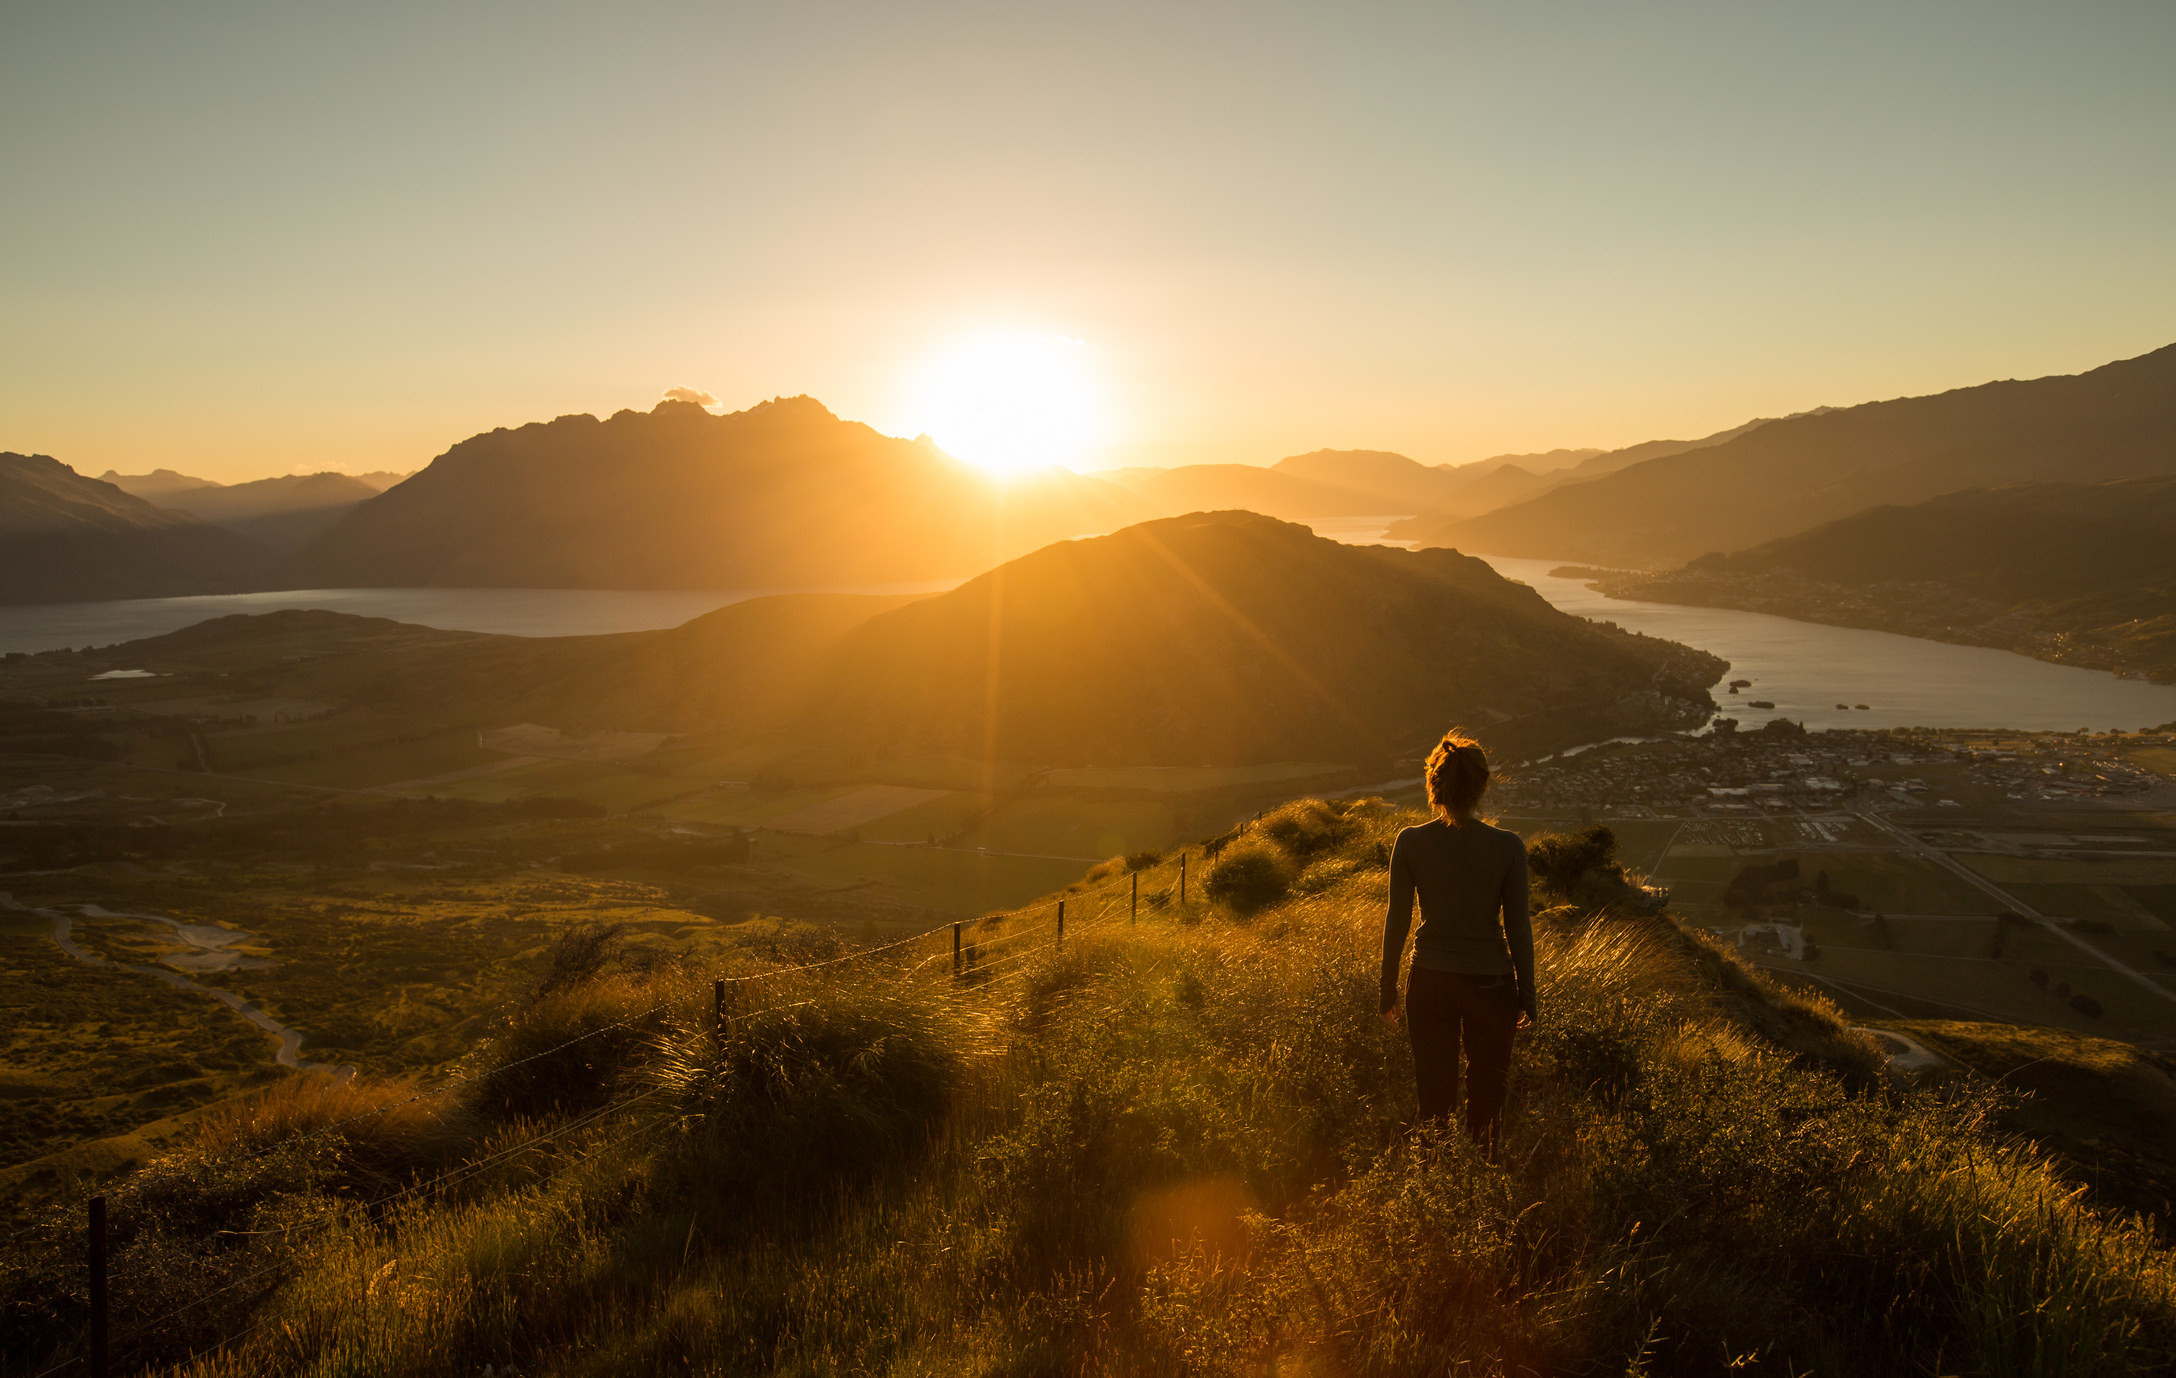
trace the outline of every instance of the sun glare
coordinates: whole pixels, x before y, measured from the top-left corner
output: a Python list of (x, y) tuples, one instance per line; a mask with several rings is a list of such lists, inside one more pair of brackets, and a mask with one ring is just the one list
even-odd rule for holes
[(1109, 428), (1108, 404), (1091, 373), (1088, 347), (1078, 340), (1010, 334), (981, 337), (955, 346), (932, 361), (920, 379), (915, 398), (922, 428), (949, 454), (994, 473), (1010, 474), (1048, 465), (1076, 467), (1106, 441)]

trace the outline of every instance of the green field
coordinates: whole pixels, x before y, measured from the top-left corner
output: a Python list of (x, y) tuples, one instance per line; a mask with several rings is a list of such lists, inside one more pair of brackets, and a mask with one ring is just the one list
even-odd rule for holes
[(1011, 908), (1077, 881), (1090, 863), (917, 846), (893, 846), (867, 842), (843, 845), (768, 833), (758, 842), (758, 859), (835, 893), (873, 890), (894, 901), (948, 914), (971, 914)]
[(353, 709), (277, 731), (205, 736), (204, 743), (213, 772), (349, 789), (363, 789), (488, 764), (504, 758), (478, 746), (473, 728), (440, 726), (364, 709)]
[(1053, 787), (1077, 790), (1144, 791), (1158, 793), (1192, 793), (1271, 783), (1289, 784), (1296, 789), (1303, 782), (1342, 773), (1350, 767), (1317, 761), (1229, 767), (1149, 766), (1066, 769), (1050, 771), (1045, 777)]
[(1010, 803), (962, 838), (962, 845), (1006, 852), (1022, 852), (1097, 860), (1127, 852), (1170, 845), (1177, 837), (1178, 816), (1170, 804), (1157, 800), (1111, 799), (1058, 795), (1036, 795)]

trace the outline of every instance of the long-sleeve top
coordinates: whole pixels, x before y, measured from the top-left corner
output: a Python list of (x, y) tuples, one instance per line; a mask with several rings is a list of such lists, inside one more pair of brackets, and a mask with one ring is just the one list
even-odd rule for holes
[(1381, 979), (1382, 1009), (1392, 1010), (1398, 999), (1400, 965), (1417, 895), (1421, 912), (1413, 959), (1416, 966), (1473, 975), (1515, 975), (1522, 1006), (1534, 1010), (1534, 962), (1525, 847), (1517, 835), (1472, 819), (1457, 827), (1439, 819), (1401, 831), (1395, 843), (1389, 869), (1390, 894), (1384, 932)]

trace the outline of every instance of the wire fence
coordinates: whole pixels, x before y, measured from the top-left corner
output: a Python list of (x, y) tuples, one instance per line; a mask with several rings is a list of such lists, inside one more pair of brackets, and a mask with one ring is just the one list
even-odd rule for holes
[[(225, 1172), (296, 1150), (399, 1109), (432, 1100), (569, 1051), (612, 1032), (636, 1028), (710, 996), (714, 1026), (722, 1039), (729, 1025), (814, 1003), (814, 997), (748, 1010), (727, 1008), (727, 992), (883, 957), (949, 935), (950, 943), (893, 972), (893, 985), (953, 1000), (976, 999), (993, 978), (1022, 971), (1031, 959), (1063, 947), (1070, 905), (1072, 932), (1105, 927), (1123, 903), (1129, 922), (1139, 917), (1142, 875), (1176, 863), (1176, 888), (1146, 895), (1152, 908), (1168, 904), (1172, 893), (1185, 902), (1186, 852), (1175, 856), (1126, 873), (1105, 885), (1036, 904), (933, 926), (902, 938), (813, 962), (712, 976), (679, 994), (515, 1060), (480, 1065), (409, 1095), (243, 1152), (201, 1163), (199, 1172)], [(117, 1358), (107, 1360), (103, 1295), (103, 1209), (94, 1213), (92, 1323), (74, 1351), (33, 1377), (88, 1370), (94, 1378), (152, 1358), (163, 1335), (188, 1314), (257, 1282), (268, 1292), (297, 1267), (289, 1255), (197, 1295), (157, 1317), (131, 1325)], [(402, 1202), (438, 1194), (541, 1147), (619, 1117), (668, 1090), (656, 1083), (496, 1151), (360, 1204), (346, 1204), (325, 1215), (264, 1231), (222, 1231), (233, 1236), (278, 1236), (283, 1246), (303, 1230), (335, 1228), (345, 1220), (380, 1218)], [(589, 1146), (573, 1162), (634, 1141), (686, 1113), (675, 1108)], [(269, 1315), (236, 1332), (215, 1339), (179, 1362), (186, 1364), (248, 1338), (270, 1322)]]

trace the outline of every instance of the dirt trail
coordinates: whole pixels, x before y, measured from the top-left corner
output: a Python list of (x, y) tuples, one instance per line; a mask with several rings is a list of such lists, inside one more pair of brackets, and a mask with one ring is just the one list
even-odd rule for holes
[[(327, 1071), (342, 1081), (356, 1072), (352, 1065), (303, 1062), (299, 1057), (304, 1035), (279, 1022), (232, 991), (200, 984), (178, 970), (145, 964), (111, 962), (81, 947), (72, 937), (74, 917), (54, 910), (23, 905), (8, 892), (0, 892), (0, 908), (36, 914), (53, 922), (52, 940), (64, 953), (88, 966), (110, 966), (157, 979), (175, 987), (215, 998), (279, 1041), (275, 1060), (281, 1065), (298, 1070)], [(165, 924), (174, 930), (177, 938), (195, 948), (230, 959), (226, 962), (206, 965), (205, 969), (229, 969), (240, 955), (220, 951), (225, 947), (251, 938), (251, 934), (201, 925), (187, 925), (166, 916), (107, 910), (95, 903), (74, 906), (87, 918), (127, 918)]]

